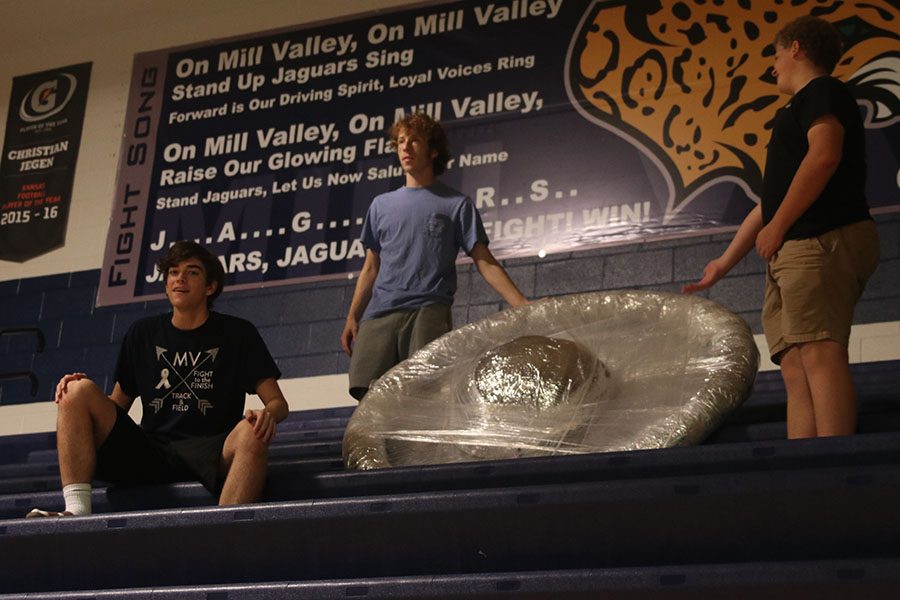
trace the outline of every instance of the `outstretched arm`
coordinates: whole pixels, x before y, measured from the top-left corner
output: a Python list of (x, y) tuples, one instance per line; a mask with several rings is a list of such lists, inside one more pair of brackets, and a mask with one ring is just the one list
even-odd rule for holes
[(525, 305), (529, 302), (511, 279), (506, 271), (497, 261), (486, 245), (480, 242), (475, 244), (470, 253), (477, 269), (483, 278), (507, 303), (514, 307)]
[(753, 249), (758, 234), (762, 228), (762, 217), (761, 208), (759, 204), (751, 210), (743, 222), (729, 245), (721, 256), (709, 262), (704, 269), (703, 276), (699, 282), (683, 285), (682, 292), (691, 293), (709, 288), (728, 273), (737, 263)]
[(380, 256), (372, 250), (367, 250), (365, 261), (357, 281), (344, 329), (341, 335), (341, 346), (346, 354), (352, 355), (352, 345), (357, 336), (360, 319), (371, 298), (374, 284), (380, 268)]
[(246, 410), (245, 417), (253, 426), (254, 433), (259, 440), (266, 444), (270, 443), (275, 433), (276, 423), (283, 421), (289, 413), (289, 407), (275, 378), (270, 377), (257, 382), (256, 393), (264, 403), (264, 409)]

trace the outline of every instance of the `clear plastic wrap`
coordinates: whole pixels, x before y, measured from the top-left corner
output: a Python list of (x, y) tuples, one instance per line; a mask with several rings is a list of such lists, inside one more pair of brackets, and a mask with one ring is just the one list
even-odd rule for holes
[(373, 386), (350, 419), (342, 446), (347, 468), (364, 469), (546, 455), (657, 448), (700, 443), (733, 410), (748, 397), (760, 359), (750, 329), (741, 318), (712, 301), (693, 296), (643, 291), (594, 292), (547, 299), (519, 308), (505, 311), (447, 333), (383, 375)]

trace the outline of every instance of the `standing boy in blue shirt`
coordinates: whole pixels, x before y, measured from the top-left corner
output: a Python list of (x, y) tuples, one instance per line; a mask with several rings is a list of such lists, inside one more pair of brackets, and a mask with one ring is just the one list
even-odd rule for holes
[(341, 341), (344, 350), (350, 357), (350, 394), (359, 401), (365, 395), (372, 381), (428, 343), (451, 330), (451, 306), (456, 288), (456, 258), (461, 248), (470, 256), (485, 281), (513, 307), (527, 304), (526, 299), (488, 249), (488, 240), (479, 214), (471, 199), (437, 181), (436, 176), (443, 172), (450, 158), (445, 131), (427, 114), (417, 113), (405, 117), (391, 127), (390, 136), (406, 178), (405, 186), (376, 197), (369, 208), (363, 228), (362, 239), (367, 249), (366, 258), (355, 289)]

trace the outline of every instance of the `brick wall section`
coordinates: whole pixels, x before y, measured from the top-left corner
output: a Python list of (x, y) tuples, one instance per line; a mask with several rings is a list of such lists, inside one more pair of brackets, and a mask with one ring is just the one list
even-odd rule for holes
[[(100, 270), (95, 270), (43, 277), (0, 282), (0, 326), (38, 325), (46, 335), (46, 351), (36, 355), (33, 335), (8, 335), (0, 338), (0, 371), (34, 370), (40, 381), (39, 400), (48, 400), (57, 380), (64, 372), (85, 371), (109, 392), (119, 345), (129, 325), (138, 318), (166, 311), (168, 303), (159, 301), (111, 307), (94, 308)], [(720, 254), (732, 238), (729, 234), (632, 244), (579, 252), (505, 261), (507, 270), (526, 295), (532, 298), (598, 290), (633, 289), (679, 291), (683, 283), (697, 279), (706, 263)], [(224, 293), (217, 301), (216, 310), (247, 318), (256, 324), (286, 378), (346, 373), (349, 360), (340, 350), (339, 339), (356, 280), (334, 281)], [(876, 216), (881, 240), (881, 262), (858, 307), (855, 318), (856, 324), (900, 321), (900, 212)], [(764, 262), (752, 253), (705, 295), (743, 316), (755, 334), (761, 332), (760, 315), (764, 283)], [(456, 326), (477, 320), (503, 308), (503, 304), (469, 264), (459, 267), (459, 285), (452, 316)], [(30, 401), (27, 381), (0, 382), (0, 404)]]

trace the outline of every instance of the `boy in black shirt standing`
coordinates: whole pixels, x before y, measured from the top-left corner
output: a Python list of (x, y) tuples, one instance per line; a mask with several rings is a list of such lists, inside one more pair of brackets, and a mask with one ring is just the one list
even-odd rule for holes
[(787, 419), (789, 438), (853, 434), (856, 427), (856, 396), (850, 372), (847, 348), (854, 307), (877, 264), (879, 252), (878, 232), (870, 216), (864, 193), (866, 175), (864, 129), (857, 104), (847, 87), (830, 75), (840, 57), (842, 45), (838, 31), (828, 22), (814, 17), (802, 17), (787, 24), (777, 35), (774, 73), (780, 91), (791, 96), (791, 102), (777, 113), (767, 154), (762, 201), (745, 219), (725, 253), (705, 266), (703, 279), (684, 288), (687, 293), (711, 287), (753, 248), (768, 262), (763, 325), (773, 362), (780, 365), (788, 396)]
[[(209, 311), (213, 301), (223, 290), (224, 271), (217, 258), (199, 244), (184, 241), (175, 243), (156, 267), (164, 276), (172, 313), (138, 320), (131, 326), (122, 344), (116, 369), (116, 384), (109, 398), (83, 373), (65, 374), (57, 385), (55, 400), (59, 405), (57, 431), (60, 471), (66, 507), (62, 514), (34, 509), (27, 517), (91, 514), (91, 482), (94, 478), (115, 483), (158, 483), (196, 479), (219, 498), (220, 505), (256, 502), (265, 484), (268, 446), (274, 435), (276, 426), (290, 411), (278, 384), (279, 371), (254, 326), (245, 320)], [(126, 413), (138, 395), (144, 407), (140, 427)], [(256, 393), (265, 405), (262, 409), (244, 411), (245, 393)]]

